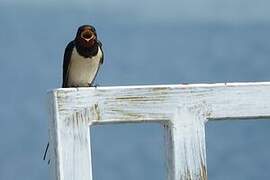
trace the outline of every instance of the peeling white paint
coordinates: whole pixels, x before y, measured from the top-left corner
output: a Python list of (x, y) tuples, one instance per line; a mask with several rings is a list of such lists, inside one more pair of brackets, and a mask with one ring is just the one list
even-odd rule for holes
[(50, 92), (50, 104), (51, 114), (49, 124), (51, 151), (50, 149), (52, 176), (58, 180), (92, 180), (92, 172), (90, 138), (89, 127), (94, 123), (96, 124), (105, 123), (138, 122), (153, 121), (163, 123), (166, 131), (165, 136), (165, 141), (167, 156), (167, 162), (168, 180), (193, 179), (207, 180), (205, 146), (205, 130), (204, 126), (207, 120), (216, 120), (230, 118), (257, 118), (270, 117), (270, 82), (260, 82), (258, 83), (234, 83), (175, 85), (141, 86), (104, 87), (92, 88), (75, 88), (57, 89)]
[(201, 106), (191, 106), (189, 107), (185, 106), (177, 107), (174, 118), (170, 122), (168, 126), (165, 126), (166, 133), (165, 134), (165, 142), (167, 142), (167, 148), (166, 152), (167, 156), (167, 166), (168, 176), (167, 180), (194, 179), (199, 179), (203, 180), (207, 179), (206, 164), (205, 138), (204, 125), (206, 119), (201, 112), (201, 109), (205, 109)]

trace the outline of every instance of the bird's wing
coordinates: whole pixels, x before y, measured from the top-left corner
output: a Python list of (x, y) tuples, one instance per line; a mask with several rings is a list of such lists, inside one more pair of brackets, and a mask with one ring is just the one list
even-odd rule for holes
[[(100, 61), (100, 65), (103, 64), (104, 57), (104, 53), (102, 49), (102, 43), (98, 40), (97, 42), (102, 54)], [(93, 83), (97, 75), (98, 71), (100, 67), (101, 66), (99, 66), (95, 75), (92, 81), (92, 82), (89, 83), (89, 86), (93, 86)]]
[(104, 53), (102, 47), (102, 43), (99, 41), (97, 41), (99, 46), (102, 53), (102, 58), (101, 56), (100, 64), (103, 64), (104, 57)]
[(69, 68), (70, 64), (71, 57), (73, 48), (74, 48), (74, 41), (71, 41), (67, 46), (65, 49), (63, 64), (63, 77), (62, 88), (63, 88), (67, 87), (68, 77)]

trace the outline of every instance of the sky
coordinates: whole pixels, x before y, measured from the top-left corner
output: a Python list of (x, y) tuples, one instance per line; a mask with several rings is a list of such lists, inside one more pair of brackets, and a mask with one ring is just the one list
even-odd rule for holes
[(61, 0), (56, 1), (52, 0), (43, 1), (27, 0), (23, 1), (13, 0), (1, 0), (3, 5), (4, 4), (19, 6), (25, 6), (29, 8), (58, 8), (62, 9), (67, 8), (73, 8), (82, 9), (85, 11), (90, 11), (94, 14), (98, 14), (102, 16), (114, 15), (131, 16), (137, 17), (142, 21), (154, 21), (158, 22), (163, 21), (170, 21), (174, 22), (181, 21), (222, 21), (232, 23), (242, 23), (263, 21), (264, 22), (270, 20), (270, 14), (268, 10), (270, 3), (266, 0), (259, 0), (255, 1), (251, 0), (203, 0), (172, 0), (164, 2), (160, 1), (150, 0), (145, 1), (143, 0), (134, 1), (110, 0), (109, 1), (99, 0), (90, 1), (84, 0), (77, 0), (79, 1), (69, 0), (65, 1)]

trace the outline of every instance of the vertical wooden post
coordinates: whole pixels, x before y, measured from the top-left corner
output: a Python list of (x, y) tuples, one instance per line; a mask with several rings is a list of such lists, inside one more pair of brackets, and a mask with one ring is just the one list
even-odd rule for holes
[(92, 117), (92, 109), (86, 108), (82, 111), (73, 113), (70, 117), (66, 117), (59, 115), (59, 110), (56, 104), (58, 103), (57, 95), (53, 94), (51, 97), (51, 101), (53, 109), (51, 109), (50, 128), (49, 126), (50, 136), (50, 147), (51, 169), (53, 177), (53, 180), (92, 180), (92, 167), (91, 158), (90, 135), (90, 120)]
[(207, 180), (206, 160), (205, 141), (205, 129), (204, 124), (206, 120), (201, 112), (198, 108), (194, 107), (178, 107), (173, 120), (165, 123), (165, 138), (167, 161), (167, 180)]

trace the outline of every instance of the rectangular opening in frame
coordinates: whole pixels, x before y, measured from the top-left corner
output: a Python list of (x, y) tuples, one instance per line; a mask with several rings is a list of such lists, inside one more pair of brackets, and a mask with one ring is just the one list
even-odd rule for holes
[(235, 120), (229, 121), (208, 121), (206, 128), (206, 141), (208, 173), (209, 179), (221, 180), (225, 180), (229, 179), (234, 180), (261, 179), (270, 179), (270, 143), (269, 139), (270, 135), (270, 121), (259, 120)]
[(165, 163), (164, 132), (163, 125), (158, 123), (126, 123), (122, 124), (110, 124), (94, 125), (90, 127), (92, 154), (93, 180), (100, 180), (107, 179), (114, 180), (147, 180), (151, 179), (160, 180), (164, 180), (166, 175)]

